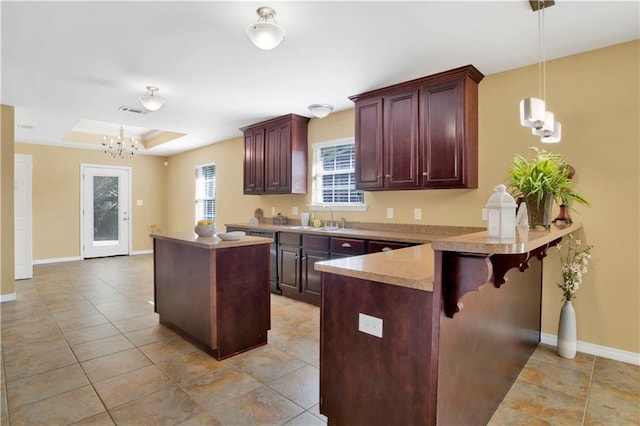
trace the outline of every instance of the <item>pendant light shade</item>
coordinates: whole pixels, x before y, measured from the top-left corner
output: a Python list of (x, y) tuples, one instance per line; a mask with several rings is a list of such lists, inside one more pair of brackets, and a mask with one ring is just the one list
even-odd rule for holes
[(160, 109), (165, 104), (165, 100), (157, 95), (158, 88), (153, 86), (146, 86), (147, 91), (144, 95), (139, 98), (140, 103), (142, 104), (144, 108), (150, 111), (156, 111)]
[(549, 136), (553, 133), (554, 127), (554, 113), (549, 111), (545, 111), (543, 123), (541, 123), (541, 127), (534, 127), (532, 130), (532, 134), (543, 137)]
[(308, 108), (312, 115), (318, 118), (323, 118), (329, 115), (333, 109), (333, 106), (328, 104), (313, 104), (308, 107)]
[(541, 137), (541, 142), (546, 143), (559, 143), (561, 139), (561, 123), (556, 121), (555, 123), (554, 121), (554, 127), (553, 131), (550, 135)]
[(520, 121), (522, 126), (533, 128), (540, 127), (544, 121), (545, 117), (545, 103), (543, 100), (536, 98), (525, 98), (520, 101)]
[(283, 40), (286, 35), (284, 28), (278, 25), (275, 20), (275, 10), (268, 7), (261, 7), (256, 11), (259, 17), (259, 21), (246, 27), (246, 32), (247, 34), (255, 46), (264, 50), (269, 50), (278, 46)]

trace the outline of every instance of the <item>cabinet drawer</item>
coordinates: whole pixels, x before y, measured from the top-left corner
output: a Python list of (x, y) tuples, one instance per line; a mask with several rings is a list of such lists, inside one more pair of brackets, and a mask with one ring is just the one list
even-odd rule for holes
[(321, 251), (329, 251), (330, 247), (330, 238), (325, 236), (307, 235), (303, 234), (302, 239), (302, 244), (305, 249), (313, 249)]
[(280, 232), (279, 239), (280, 244), (294, 245), (299, 246), (301, 245), (302, 235), (297, 233)]
[(374, 241), (369, 241), (368, 248), (368, 253), (374, 253), (392, 250), (409, 247), (409, 244), (403, 243), (392, 242)]
[(342, 238), (337, 238), (333, 237), (335, 238), (331, 238), (331, 251), (335, 253), (340, 253), (350, 255), (359, 255), (365, 253), (365, 241), (361, 240)]

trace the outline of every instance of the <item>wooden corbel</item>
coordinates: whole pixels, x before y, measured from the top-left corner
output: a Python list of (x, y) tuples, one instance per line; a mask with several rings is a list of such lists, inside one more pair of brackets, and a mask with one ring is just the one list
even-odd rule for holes
[(443, 309), (446, 316), (452, 318), (457, 313), (461, 311), (464, 307), (460, 300), (463, 295), (471, 291), (478, 291), (480, 286), (489, 281), (492, 273), (492, 265), (488, 255), (479, 255), (451, 252), (443, 252), (442, 257), (442, 285)]
[(527, 253), (517, 254), (495, 254), (491, 256), (491, 262), (493, 266), (494, 282), (494, 286), (498, 288), (506, 282), (505, 275), (511, 269), (517, 267), (522, 272), (529, 268), (529, 261), (534, 257), (541, 261), (546, 256), (549, 248), (555, 246), (561, 241), (562, 237), (560, 237)]

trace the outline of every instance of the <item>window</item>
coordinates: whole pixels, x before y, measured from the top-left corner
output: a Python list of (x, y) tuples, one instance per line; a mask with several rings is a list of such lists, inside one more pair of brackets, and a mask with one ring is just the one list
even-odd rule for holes
[(313, 144), (314, 165), (313, 170), (313, 201), (315, 205), (330, 205), (340, 207), (364, 207), (364, 201), (363, 192), (355, 190), (355, 147), (353, 138)]
[(196, 177), (195, 182), (196, 186), (195, 190), (196, 198), (195, 202), (196, 206), (195, 213), (196, 221), (202, 219), (215, 221), (215, 187), (216, 183), (215, 164), (210, 164), (206, 165), (196, 166)]

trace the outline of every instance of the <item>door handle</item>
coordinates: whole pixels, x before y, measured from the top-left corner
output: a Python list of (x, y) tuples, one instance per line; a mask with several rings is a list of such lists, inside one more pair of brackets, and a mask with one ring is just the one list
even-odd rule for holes
[(125, 217), (124, 219), (123, 217), (123, 221), (127, 221), (129, 219)]

